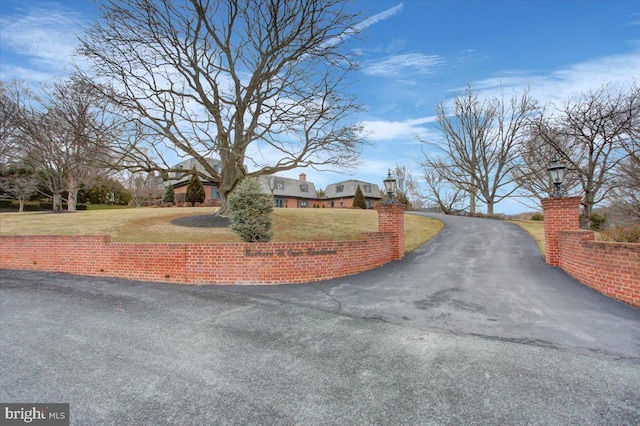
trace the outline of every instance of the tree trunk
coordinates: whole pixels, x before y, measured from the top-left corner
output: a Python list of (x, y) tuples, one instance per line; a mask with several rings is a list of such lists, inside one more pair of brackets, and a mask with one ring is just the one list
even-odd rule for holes
[(67, 211), (72, 212), (76, 211), (77, 203), (77, 195), (78, 191), (79, 190), (75, 189), (72, 191), (70, 190), (68, 194), (68, 202), (67, 200), (68, 206)]
[(223, 192), (219, 190), (219, 194), (220, 198), (221, 206), (216, 215), (224, 217), (228, 217), (227, 200), (227, 193), (223, 193)]
[(68, 176), (67, 179), (67, 185), (68, 197), (67, 202), (68, 206), (67, 211), (72, 212), (76, 211), (77, 200), (78, 188), (76, 184), (76, 180), (72, 177)]
[(221, 182), (219, 184), (218, 191), (220, 196), (221, 206), (220, 210), (217, 213), (218, 216), (228, 216), (227, 202), (228, 196), (242, 179), (247, 175), (240, 157), (234, 154), (221, 152), (221, 160), (223, 164), (223, 170)]
[(24, 198), (20, 198), (18, 199), (19, 203), (19, 212), (23, 212), (24, 210)]
[(476, 212), (476, 194), (475, 190), (471, 190), (469, 193), (470, 198), (469, 207), (469, 211), (471, 215), (475, 214)]
[(584, 229), (590, 229), (590, 218), (593, 213), (594, 199), (593, 194), (589, 192), (586, 192), (582, 203), (583, 209), (582, 213), (580, 216), (580, 227)]
[(59, 192), (57, 192), (53, 194), (53, 211), (58, 212), (62, 211), (62, 194)]
[(487, 202), (487, 214), (489, 215), (493, 215), (494, 213), (494, 204), (493, 200)]

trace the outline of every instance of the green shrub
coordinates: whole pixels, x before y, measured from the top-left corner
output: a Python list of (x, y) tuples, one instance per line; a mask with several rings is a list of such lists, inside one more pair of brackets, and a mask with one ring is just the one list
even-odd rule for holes
[(12, 208), (12, 200), (6, 199), (0, 199), (0, 208), (6, 208), (4, 209), (11, 208)]
[(544, 221), (544, 216), (542, 213), (536, 212), (538, 213), (534, 213), (531, 217), (530, 220), (535, 221)]
[(163, 201), (165, 203), (174, 203), (175, 201), (175, 194), (174, 190), (173, 185), (169, 184), (166, 189), (164, 194)]
[(234, 190), (228, 199), (228, 208), (230, 216), (230, 228), (235, 232), (246, 242), (267, 242), (271, 240), (272, 234), (272, 219), (270, 215), (273, 210), (273, 202), (271, 196), (262, 193), (260, 184), (257, 180), (248, 178), (242, 181)]
[(356, 208), (366, 209), (367, 208), (365, 199), (362, 191), (359, 185), (358, 185), (354, 198), (353, 203), (353, 207)]
[(204, 188), (202, 183), (197, 175), (193, 174), (189, 180), (186, 192), (185, 199), (186, 202), (191, 203), (192, 208), (197, 203), (203, 203), (206, 197)]
[(605, 226), (607, 222), (608, 219), (606, 215), (600, 215), (596, 213), (592, 213), (592, 214), (589, 219), (589, 225), (590, 229), (594, 231), (598, 231), (602, 230)]
[[(40, 207), (40, 203), (36, 202), (25, 202), (24, 207), (24, 211), (37, 211), (41, 210)], [(19, 207), (19, 203), (17, 201), (16, 203), (16, 209), (20, 208)]]

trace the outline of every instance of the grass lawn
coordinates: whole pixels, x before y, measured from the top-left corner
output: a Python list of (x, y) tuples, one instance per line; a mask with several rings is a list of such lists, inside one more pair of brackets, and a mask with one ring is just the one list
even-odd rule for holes
[(529, 233), (533, 238), (537, 244), (542, 255), (544, 256), (545, 252), (544, 225), (544, 221), (518, 220), (511, 220), (511, 222), (519, 226)]
[[(22, 213), (0, 213), (0, 235), (97, 235), (110, 234), (113, 242), (241, 242), (240, 238), (228, 228), (193, 228), (174, 225), (170, 221), (178, 217), (214, 214), (215, 208), (151, 208), (80, 211), (73, 213), (28, 212)], [(274, 241), (299, 241), (344, 240), (357, 239), (362, 232), (377, 231), (377, 212), (373, 210), (327, 209), (275, 209), (273, 214), (274, 222)], [(444, 225), (436, 220), (414, 215), (405, 215), (405, 251), (412, 251), (441, 231)]]

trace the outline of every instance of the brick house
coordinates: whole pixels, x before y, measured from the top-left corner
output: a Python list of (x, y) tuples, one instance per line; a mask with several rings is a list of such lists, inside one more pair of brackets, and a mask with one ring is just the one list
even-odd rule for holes
[(272, 195), (274, 200), (274, 207), (287, 208), (311, 208), (319, 204), (315, 186), (312, 182), (307, 182), (305, 174), (300, 174), (299, 179), (284, 178), (274, 175), (257, 177), (264, 193)]
[(367, 208), (374, 208), (376, 203), (382, 199), (382, 194), (378, 185), (367, 182), (352, 179), (328, 185), (325, 192), (325, 196), (324, 200), (328, 207), (335, 208), (347, 207), (346, 208), (352, 207), (358, 185), (364, 196)]
[[(180, 204), (185, 202), (186, 191), (190, 177), (190, 175), (187, 175), (180, 178), (180, 173), (176, 172), (169, 175), (175, 179), (167, 181), (167, 185), (172, 185), (174, 189), (175, 199), (176, 204)], [(205, 192), (205, 204), (211, 206), (220, 206), (220, 195), (219, 195), (217, 182), (211, 181), (201, 179)], [(177, 169), (182, 169), (188, 172), (194, 169), (204, 172), (204, 169), (200, 163), (194, 159), (188, 159), (174, 166)], [(212, 158), (207, 160), (219, 173), (222, 169), (222, 165), (220, 161)]]
[[(367, 208), (374, 208), (375, 204), (383, 198), (378, 185), (358, 180), (348, 180), (332, 184), (327, 187), (324, 197), (318, 197), (314, 183), (307, 181), (306, 174), (302, 173), (298, 179), (286, 178), (275, 175), (263, 176), (258, 177), (263, 193), (272, 195), (274, 200), (274, 206), (280, 208), (311, 208), (315, 207), (334, 208), (352, 208), (355, 194), (359, 185), (364, 195)], [(168, 180), (167, 185), (173, 185), (176, 204), (183, 204), (190, 175), (179, 178), (179, 173), (173, 173), (174, 180)], [(201, 180), (205, 191), (205, 205), (212, 206), (220, 206), (220, 198), (217, 182), (213, 181)], [(204, 171), (203, 167), (194, 159), (190, 159), (177, 164), (174, 168), (183, 169), (187, 172), (194, 169)], [(222, 171), (222, 165), (220, 161), (212, 158), (207, 161), (218, 171)]]

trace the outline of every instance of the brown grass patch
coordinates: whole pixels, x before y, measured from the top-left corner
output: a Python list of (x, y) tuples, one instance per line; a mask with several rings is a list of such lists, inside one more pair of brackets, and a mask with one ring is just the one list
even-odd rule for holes
[[(170, 221), (179, 217), (215, 214), (216, 208), (199, 208), (143, 208), (135, 209), (80, 211), (73, 213), (51, 213), (33, 212), (0, 214), (0, 235), (87, 235), (110, 234), (113, 242), (167, 242), (171, 243), (188, 242), (241, 242), (240, 238), (228, 228), (197, 228), (174, 225)], [(275, 209), (273, 215), (274, 223), (273, 227), (274, 233), (273, 241), (298, 241), (351, 240), (359, 238), (362, 232), (377, 231), (377, 212), (373, 210), (331, 209)], [(440, 232), (443, 226), (439, 221), (425, 217), (407, 214), (405, 218), (405, 247), (407, 252), (413, 250)]]
[(523, 229), (530, 234), (537, 244), (541, 254), (544, 256), (545, 254), (544, 221), (518, 220), (511, 220), (509, 221), (519, 226)]

